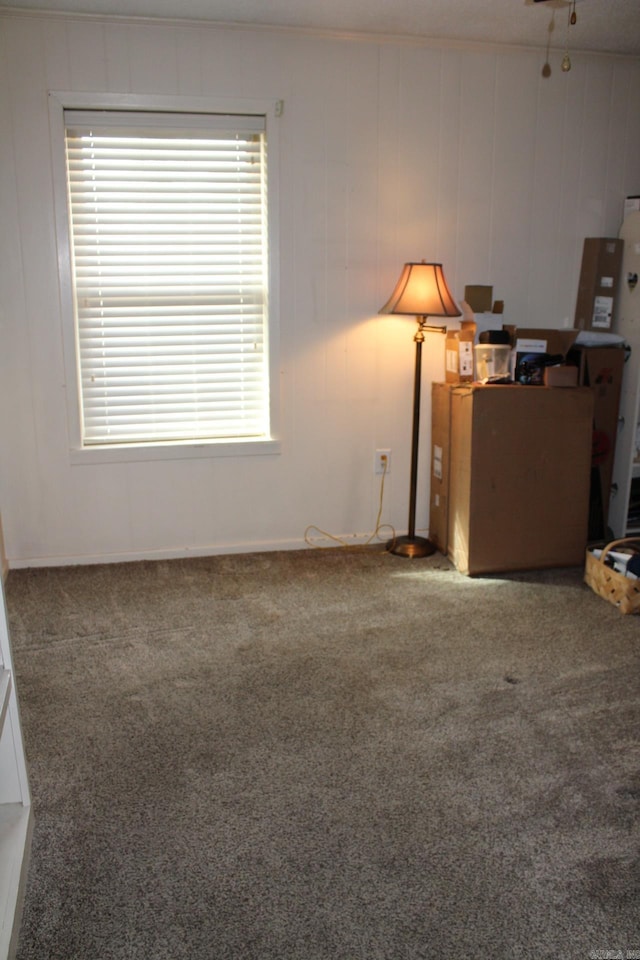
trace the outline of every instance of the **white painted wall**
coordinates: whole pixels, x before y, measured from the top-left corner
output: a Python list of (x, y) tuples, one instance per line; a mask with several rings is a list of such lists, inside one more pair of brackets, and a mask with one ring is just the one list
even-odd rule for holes
[[(571, 325), (584, 236), (618, 235), (624, 196), (640, 191), (640, 62), (572, 53), (573, 70), (562, 75), (556, 55), (552, 77), (543, 80), (541, 51), (324, 37), (284, 31), (38, 15), (0, 14), (0, 497), (8, 562), (13, 566), (302, 546), (308, 523), (335, 534), (359, 535), (372, 530), (378, 506), (379, 479), (372, 474), (375, 448), (392, 448), (392, 472), (386, 483), (383, 518), (404, 533), (407, 511), (414, 322), (376, 316), (407, 259), (441, 259), (454, 295), (461, 297), (466, 283), (492, 283), (495, 296), (505, 300), (506, 320), (524, 325)], [(286, 104), (281, 129), (280, 375), (282, 452), (278, 455), (77, 466), (69, 458), (57, 264), (47, 96), (48, 90), (283, 98)], [(443, 340), (435, 336), (425, 367), (419, 528), (428, 526), (429, 382), (443, 377)]]

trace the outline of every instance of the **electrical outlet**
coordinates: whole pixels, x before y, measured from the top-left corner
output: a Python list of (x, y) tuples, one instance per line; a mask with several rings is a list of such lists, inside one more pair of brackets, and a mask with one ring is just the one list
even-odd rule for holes
[(379, 449), (375, 451), (374, 460), (374, 474), (389, 474), (391, 469), (391, 449)]

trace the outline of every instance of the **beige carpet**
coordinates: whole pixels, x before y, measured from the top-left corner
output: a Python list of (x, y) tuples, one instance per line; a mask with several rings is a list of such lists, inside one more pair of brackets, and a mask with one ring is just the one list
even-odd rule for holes
[(581, 569), (471, 580), (456, 573), (441, 556), (411, 562), (377, 550), (344, 552), (340, 549), (11, 572), (7, 592), (35, 812), (35, 834), (19, 960), (390, 960), (477, 958), (584, 959), (601, 951), (640, 951), (640, 619), (622, 616), (583, 585)]

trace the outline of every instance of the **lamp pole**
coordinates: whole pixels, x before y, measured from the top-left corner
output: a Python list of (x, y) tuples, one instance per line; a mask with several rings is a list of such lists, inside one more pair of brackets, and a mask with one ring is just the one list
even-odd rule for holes
[(426, 557), (434, 553), (436, 548), (428, 539), (415, 535), (416, 519), (419, 433), (420, 423), (421, 387), (422, 347), (425, 338), (424, 329), (427, 318), (423, 316), (417, 318), (418, 328), (413, 339), (416, 345), (413, 399), (409, 506), (408, 529), (408, 535), (396, 538), (390, 542), (388, 548), (391, 553), (410, 558)]

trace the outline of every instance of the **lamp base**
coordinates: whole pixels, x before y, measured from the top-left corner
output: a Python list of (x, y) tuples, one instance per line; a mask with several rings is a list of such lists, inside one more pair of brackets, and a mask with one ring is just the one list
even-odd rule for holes
[(432, 542), (425, 538), (417, 536), (401, 536), (390, 541), (387, 545), (388, 551), (396, 555), (405, 557), (410, 559), (426, 557), (431, 555), (436, 551), (436, 547)]

